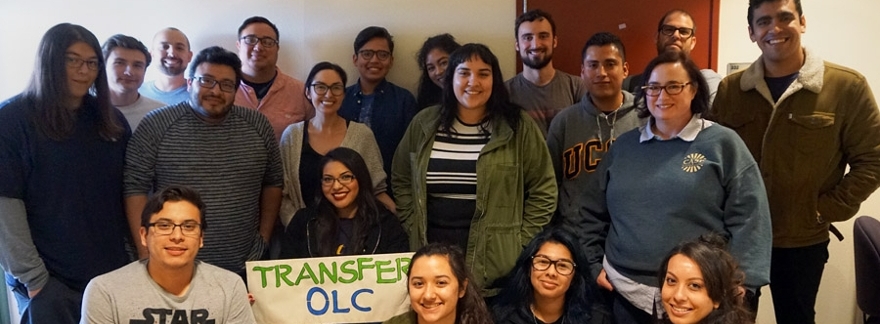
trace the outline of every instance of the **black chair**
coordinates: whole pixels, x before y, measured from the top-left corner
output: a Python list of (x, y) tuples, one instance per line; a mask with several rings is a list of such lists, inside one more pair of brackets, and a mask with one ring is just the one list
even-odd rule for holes
[(853, 230), (856, 282), (857, 304), (864, 314), (864, 324), (873, 324), (880, 323), (880, 221), (869, 216), (861, 216), (856, 219)]

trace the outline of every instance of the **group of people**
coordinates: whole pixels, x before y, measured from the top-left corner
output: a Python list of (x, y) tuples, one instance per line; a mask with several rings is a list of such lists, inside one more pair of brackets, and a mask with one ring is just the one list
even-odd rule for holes
[[(558, 45), (553, 17), (541, 10), (526, 11), (515, 22), (515, 46), (523, 62), (523, 72), (505, 82), (496, 56), (485, 44), (458, 44), (449, 33), (428, 38), (416, 56), (422, 71), (417, 96), (385, 79), (393, 61), (394, 40), (387, 29), (373, 26), (363, 29), (354, 40), (352, 60), (360, 75), (350, 86), (344, 68), (328, 61), (314, 65), (304, 83), (280, 71), (276, 65), (280, 48), (278, 27), (264, 17), (248, 17), (238, 29), (237, 53), (213, 45), (193, 54), (187, 37), (176, 28), (162, 29), (153, 40), (152, 51), (133, 37), (115, 34), (102, 45), (84, 27), (65, 23), (54, 26), (43, 36), (28, 89), (0, 105), (0, 261), (26, 323), (115, 323), (179, 319), (253, 323), (243, 282), (246, 261), (415, 251), (407, 275), (412, 311), (390, 319), (389, 323), (746, 323), (753, 322), (762, 286), (770, 284), (778, 323), (812, 323), (816, 295), (828, 252), (830, 222), (847, 220), (880, 184), (880, 113), (863, 75), (822, 60), (799, 43), (806, 23), (799, 0), (750, 0), (749, 35), (763, 53), (749, 69), (723, 78), (690, 60), (697, 29), (688, 12), (673, 9), (660, 18), (656, 33), (657, 55), (639, 75), (630, 76), (623, 41), (609, 32), (594, 33), (583, 47), (580, 78), (553, 68), (552, 51)], [(153, 82), (143, 83), (144, 70), (153, 62), (162, 74)]]

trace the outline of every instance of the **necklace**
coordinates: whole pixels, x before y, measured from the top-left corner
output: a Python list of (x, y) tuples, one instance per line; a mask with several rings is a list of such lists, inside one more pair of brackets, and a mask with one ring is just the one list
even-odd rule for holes
[[(614, 130), (614, 126), (616, 122), (619, 110), (622, 106), (623, 102), (612, 112), (608, 113), (597, 114), (596, 120), (597, 124), (598, 135), (600, 144), (604, 145), (604, 141), (602, 135), (601, 125), (599, 121), (599, 117), (600, 115), (605, 118), (606, 125), (609, 127), (609, 133), (610, 137), (609, 140), (613, 141), (615, 137)], [(609, 115), (613, 114), (613, 120), (609, 120)]]
[[(530, 310), (533, 316), (533, 320), (534, 324), (538, 324), (538, 323), (534, 310), (533, 306), (530, 306)], [(560, 324), (564, 324), (565, 322), (565, 315), (564, 315), (559, 319), (561, 319)], [(540, 323), (549, 324), (553, 324), (551, 323), (544, 323), (543, 321)]]

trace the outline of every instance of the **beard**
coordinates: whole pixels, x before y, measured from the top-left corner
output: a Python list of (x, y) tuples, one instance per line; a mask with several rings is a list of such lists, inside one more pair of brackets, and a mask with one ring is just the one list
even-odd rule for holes
[(547, 51), (543, 59), (532, 59), (527, 55), (521, 57), (522, 62), (527, 66), (533, 69), (539, 70), (547, 66), (552, 60), (552, 51)]
[(161, 72), (166, 75), (171, 76), (175, 76), (180, 75), (184, 73), (186, 69), (186, 65), (183, 65), (181, 60), (181, 64), (177, 67), (170, 67), (166, 65), (162, 62), (160, 61), (158, 66), (160, 71)]

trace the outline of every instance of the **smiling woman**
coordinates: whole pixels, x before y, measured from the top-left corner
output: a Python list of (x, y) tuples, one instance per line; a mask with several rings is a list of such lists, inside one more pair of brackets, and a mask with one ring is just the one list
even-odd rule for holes
[(738, 324), (753, 323), (752, 316), (743, 304), (745, 291), (743, 287), (744, 273), (740, 271), (735, 260), (726, 250), (726, 243), (723, 237), (713, 232), (692, 241), (683, 242), (671, 250), (660, 267), (658, 279), (661, 287), (661, 297), (665, 311), (663, 323), (686, 324), (694, 323), (711, 324)]

